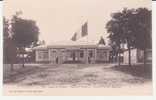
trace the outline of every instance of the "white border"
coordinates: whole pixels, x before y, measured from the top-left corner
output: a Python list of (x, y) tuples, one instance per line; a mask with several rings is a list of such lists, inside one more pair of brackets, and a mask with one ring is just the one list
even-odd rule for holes
[[(3, 21), (2, 23), (3, 13), (2, 14), (3, 8), (2, 10), (3, 6), (2, 8), (3, 4), (2, 6), (3, 2), (4, 1), (0, 1), (0, 69), (1, 67), (0, 74), (0, 81), (1, 79), (0, 85), (0, 89), (1, 89), (0, 93), (2, 94), (2, 84), (3, 80), (2, 82), (3, 76), (3, 37), (2, 39), (3, 33), (3, 23), (2, 25)], [(2, 77), (1, 78), (1, 76), (2, 76)]]
[[(140, 97), (136, 96), (128, 96), (120, 98), (122, 97), (120, 96), (113, 96), (115, 97), (107, 96), (108, 97), (100, 96), (101, 97), (96, 96), (92, 97), (93, 96), (82, 97), (74, 96), (74, 97), (69, 96), (63, 97), (55, 96), (52, 98), (48, 98), (51, 96), (39, 96), (35, 99), (39, 100), (47, 99), (51, 100), (52, 99), (56, 100), (54, 99), (63, 100), (82, 100), (80, 99), (88, 100), (86, 99), (91, 100), (105, 100), (103, 99), (107, 100), (108, 99), (115, 100), (119, 99), (120, 100), (135, 100), (133, 99), (140, 100), (138, 99), (143, 100), (154, 100), (154, 99), (156, 100), (155, 95), (156, 97), (156, 75), (155, 77), (156, 67), (155, 69), (156, 65), (156, 2), (153, 2), (153, 7), (152, 11), (153, 9), (153, 15), (152, 13), (153, 19), (153, 24), (152, 22), (153, 26), (152, 29), (153, 37), (152, 35), (153, 39), (153, 76), (154, 82), (153, 80), (154, 85), (153, 83), (154, 89), (154, 94), (153, 98), (152, 96), (144, 96)], [(2, 44), (2, 29), (3, 29), (2, 24), (3, 12), (2, 7), (2, 3), (0, 0), (0, 66), (1, 68), (0, 73), (2, 77), (2, 74), (3, 68), (2, 70), (3, 65), (2, 58), (3, 58), (2, 49), (3, 51)], [(33, 99), (32, 97), (34, 97), (34, 96), (30, 96), (31, 98), (30, 98), (26, 96), (22, 96), (18, 97), (19, 96), (10, 97), (2, 96), (4, 97), (0, 97), (1, 100), (5, 99), (6, 100), (10, 100), (8, 99), (14, 100), (18, 99), (22, 100)], [(0, 87), (1, 91), (0, 92), (2, 95), (2, 78), (1, 76), (0, 78), (1, 82)]]
[(152, 48), (153, 57), (152, 62), (153, 60), (153, 95), (156, 96), (156, 1), (153, 1), (152, 4), (152, 39), (153, 37), (152, 42), (152, 47), (153, 49)]

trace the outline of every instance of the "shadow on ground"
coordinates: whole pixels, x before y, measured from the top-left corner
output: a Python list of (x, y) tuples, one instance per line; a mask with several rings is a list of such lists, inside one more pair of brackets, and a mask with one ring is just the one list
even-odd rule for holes
[(126, 74), (130, 74), (134, 76), (144, 78), (146, 80), (147, 80), (151, 81), (152, 79), (152, 64), (146, 64), (144, 67), (144, 64), (136, 64), (138, 65), (134, 65), (130, 66), (128, 65), (124, 65), (116, 66), (112, 67), (112, 69), (126, 73)]
[[(45, 68), (40, 68), (37, 66), (32, 66), (34, 67), (29, 66), (25, 66), (24, 68), (18, 65), (19, 68), (17, 69), (15, 68), (12, 72), (9, 67), (9, 71), (7, 68), (7, 73), (5, 70), (3, 73), (3, 81), (4, 85), (6, 83), (17, 83), (23, 81), (21, 80), (25, 80), (25, 77), (29, 75), (34, 74), (41, 71), (45, 70)], [(17, 65), (14, 65), (14, 67), (17, 67)], [(9, 66), (4, 66), (7, 67)]]

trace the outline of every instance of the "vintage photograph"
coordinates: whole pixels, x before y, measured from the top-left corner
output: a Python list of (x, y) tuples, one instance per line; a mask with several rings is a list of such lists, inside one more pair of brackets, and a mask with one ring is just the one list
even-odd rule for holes
[[(98, 92), (89, 90), (90, 88), (103, 89), (103, 94), (99, 92), (99, 94), (106, 95), (152, 95), (152, 45), (152, 4), (152, 0), (5, 0), (3, 3), (3, 58), (3, 84), (4, 94), (10, 95), (8, 94), (17, 95), (26, 92), (26, 94), (32, 94), (37, 92), (41, 92), (45, 95), (53, 95), (53, 89), (61, 89), (59, 88), (68, 89), (76, 89), (78, 88), (85, 89), (86, 95), (90, 92)], [(33, 91), (23, 91), (27, 89), (33, 89)], [(42, 89), (39, 91), (35, 91), (35, 89)], [(75, 91), (70, 90), (69, 94)], [(120, 94), (120, 89), (124, 90)], [(21, 91), (17, 91), (19, 87)], [(79, 90), (79, 93), (84, 92)], [(86, 92), (88, 88), (89, 92)], [(78, 91), (74, 93), (78, 93)]]

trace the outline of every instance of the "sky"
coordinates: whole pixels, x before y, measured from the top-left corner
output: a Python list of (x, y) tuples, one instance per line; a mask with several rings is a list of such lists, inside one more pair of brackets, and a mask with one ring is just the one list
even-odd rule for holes
[(21, 17), (29, 19), (35, 20), (40, 30), (40, 37), (39, 35), (40, 40), (45, 40), (46, 44), (51, 44), (52, 42), (61, 41), (66, 41), (70, 40), (74, 33), (75, 32), (79, 29), (80, 29), (81, 25), (87, 21), (88, 23), (88, 39), (95, 41), (99, 40), (102, 35), (105, 39), (107, 41), (108, 39), (106, 38), (108, 35), (105, 28), (106, 23), (111, 19), (110, 15), (115, 12), (121, 11), (124, 8), (134, 8), (145, 7), (149, 9), (151, 9), (151, 0), (5, 0), (4, 3), (4, 16), (9, 19), (17, 11), (22, 11), (23, 13)]

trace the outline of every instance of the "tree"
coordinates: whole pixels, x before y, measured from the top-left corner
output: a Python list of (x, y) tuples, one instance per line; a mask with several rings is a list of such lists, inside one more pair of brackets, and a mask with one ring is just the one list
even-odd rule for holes
[(11, 70), (14, 70), (14, 66), (12, 65), (16, 62), (16, 58), (17, 52), (16, 53), (17, 49), (16, 46), (13, 40), (12, 39), (8, 39), (7, 42), (7, 44), (5, 48), (5, 54), (7, 55), (5, 55), (7, 58), (7, 62), (11, 64)]
[(109, 44), (112, 48), (112, 53), (114, 57), (115, 55), (115, 62), (117, 59), (119, 67), (120, 65), (121, 58), (120, 60), (121, 56), (120, 56), (122, 51), (121, 48), (121, 41), (123, 41), (119, 39), (116, 37), (111, 36), (113, 35), (109, 35), (109, 37), (111, 40)]
[(37, 26), (35, 21), (27, 19), (24, 19), (18, 16), (22, 13), (18, 13), (18, 11), (12, 18), (11, 20), (12, 24), (11, 22), (13, 36), (12, 36), (14, 41), (15, 41), (16, 46), (18, 49), (18, 53), (23, 55), (23, 61), (22, 59), (23, 63), (22, 65), (24, 68), (24, 55), (26, 51), (25, 50), (26, 47), (29, 47), (34, 44), (37, 44), (38, 40), (39, 33), (39, 29), (38, 26)]
[(7, 46), (9, 38), (9, 22), (4, 16), (3, 21), (3, 56), (4, 54), (3, 59), (4, 63), (7, 63), (8, 61), (8, 55), (6, 51), (8, 49)]
[(124, 40), (127, 45), (128, 50), (129, 54), (128, 52), (129, 56), (128, 54), (129, 60), (129, 66), (131, 66), (131, 49), (134, 45), (135, 37), (133, 34), (133, 30), (130, 28), (134, 26), (134, 23), (131, 22), (133, 18), (133, 12), (136, 10), (132, 9), (126, 9), (126, 8), (122, 11), (123, 15), (123, 23), (122, 21), (123, 25), (123, 28), (122, 28)]
[(129, 66), (131, 66), (131, 48), (133, 47), (141, 49), (145, 50), (144, 51), (144, 58), (146, 58), (146, 53), (145, 55), (146, 48), (150, 48), (151, 46), (151, 11), (145, 8), (131, 9), (126, 9), (126, 8), (119, 12), (112, 14), (112, 19), (107, 23), (106, 28), (108, 33), (110, 33), (110, 37), (109, 35), (110, 40), (115, 42), (118, 45), (122, 43), (126, 43), (127, 45), (128, 50), (129, 54)]
[(112, 16), (112, 18), (106, 25), (107, 32), (110, 33), (108, 37), (110, 40), (111, 41), (110, 44), (112, 46), (113, 50), (113, 55), (114, 53), (117, 59), (118, 56), (118, 62), (120, 66), (120, 57), (121, 45), (120, 47), (121, 43), (125, 43), (125, 39), (124, 39), (125, 37), (124, 36), (123, 29), (122, 29), (124, 25), (123, 22), (123, 14), (120, 12), (116, 13), (115, 12)]
[(112, 47), (111, 56), (113, 63), (115, 61), (116, 62), (118, 58), (118, 64), (120, 67), (120, 56), (119, 52), (120, 54), (119, 49), (119, 45), (118, 45), (114, 42), (110, 41), (109, 45)]
[(135, 21), (132, 23), (134, 23), (136, 27), (135, 26), (133, 30), (135, 30), (135, 36), (136, 38), (134, 46), (137, 48), (138, 48), (144, 51), (144, 65), (146, 65), (146, 51), (147, 49), (151, 49), (152, 47), (152, 34), (151, 29), (152, 31), (151, 11), (145, 8), (138, 8), (140, 9), (136, 9)]
[(3, 30), (3, 55), (4, 53), (3, 57), (5, 57), (3, 59), (4, 63), (10, 63), (11, 65), (11, 70), (15, 69), (13, 67), (14, 62), (15, 64), (16, 52), (16, 47), (13, 40), (12, 39), (9, 28), (10, 24), (9, 23), (9, 19), (8, 21), (5, 17), (3, 20), (3, 27), (4, 25)]
[[(4, 16), (3, 21), (3, 41), (5, 41), (9, 38), (9, 22)], [(5, 43), (6, 42), (4, 42), (4, 43)]]

